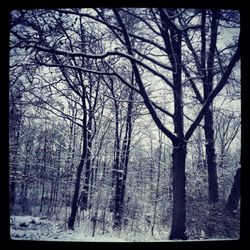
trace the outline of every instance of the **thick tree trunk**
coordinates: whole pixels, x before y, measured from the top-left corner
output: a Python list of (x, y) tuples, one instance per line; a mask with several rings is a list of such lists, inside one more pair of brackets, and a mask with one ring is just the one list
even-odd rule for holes
[(172, 140), (173, 146), (172, 160), (173, 168), (173, 203), (172, 226), (170, 235), (169, 239), (171, 240), (178, 239), (187, 240), (186, 231), (186, 212), (185, 195), (186, 197), (185, 189), (186, 181), (185, 170), (186, 148), (186, 143), (184, 137), (183, 103), (182, 88), (182, 67), (181, 48), (182, 35), (176, 28), (171, 26), (171, 22), (164, 11), (160, 10), (161, 17), (162, 23), (164, 30), (163, 36), (166, 49), (172, 66), (176, 70), (173, 72), (174, 92), (174, 131), (177, 135), (178, 139), (176, 140)]
[(229, 197), (227, 202), (226, 207), (229, 211), (233, 211), (237, 209), (238, 207), (239, 202), (240, 198), (240, 182), (241, 172), (241, 168), (238, 168), (234, 177), (234, 180)]
[(185, 197), (186, 193), (185, 192), (185, 185), (186, 181), (185, 170), (186, 148), (186, 143), (182, 143), (178, 144), (174, 145), (173, 154), (172, 153), (173, 169), (173, 206), (172, 223), (172, 227), (170, 235), (170, 240), (179, 239), (186, 240), (187, 238), (186, 233), (185, 235), (186, 227), (186, 218)]
[(209, 201), (212, 202), (217, 202), (219, 199), (218, 187), (217, 174), (216, 157), (215, 148), (214, 137), (213, 122), (212, 111), (208, 109), (205, 115), (205, 126), (204, 126), (206, 142), (206, 149), (207, 165), (208, 175), (209, 195)]

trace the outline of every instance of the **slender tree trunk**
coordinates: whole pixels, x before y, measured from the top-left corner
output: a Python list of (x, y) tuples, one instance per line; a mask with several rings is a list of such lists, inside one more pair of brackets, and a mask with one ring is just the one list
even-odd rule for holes
[(206, 147), (207, 167), (208, 175), (209, 195), (209, 201), (212, 202), (217, 202), (219, 199), (218, 187), (217, 172), (216, 156), (215, 149), (214, 135), (213, 124), (213, 120), (212, 111), (208, 110), (205, 115), (205, 126), (204, 126), (206, 142)]
[[(116, 186), (118, 177), (118, 173), (120, 162), (120, 142), (119, 127), (120, 129), (119, 122), (119, 107), (117, 102), (115, 99), (114, 103), (115, 109), (115, 135), (114, 154), (114, 160), (113, 164), (111, 185), (112, 189), (112, 193), (113, 197), (110, 202), (110, 212), (117, 210), (114, 208), (118, 206), (116, 202), (118, 202), (116, 200), (118, 199), (116, 194), (119, 193), (119, 190), (116, 190)], [(114, 95), (113, 90), (112, 88), (112, 93), (114, 97)], [(117, 221), (117, 219), (114, 220)]]
[[(209, 202), (217, 202), (219, 199), (218, 185), (217, 176), (217, 169), (214, 138), (213, 119), (213, 112), (209, 107), (205, 113), (204, 120), (204, 126), (206, 142), (206, 149), (207, 165), (208, 175), (209, 197)], [(212, 21), (211, 26), (210, 43), (208, 56), (207, 61), (207, 73), (204, 78), (204, 99), (205, 101), (213, 90), (214, 64), (215, 51), (217, 39), (218, 22), (219, 10), (212, 10)], [(210, 108), (213, 105), (211, 104)]]
[(80, 163), (77, 169), (75, 185), (73, 199), (72, 198), (71, 213), (68, 222), (68, 227), (73, 230), (78, 206), (78, 201), (80, 186), (80, 179), (81, 175), (85, 160), (86, 154), (86, 147), (84, 147), (83, 150)]
[(114, 210), (114, 228), (119, 230), (121, 229), (122, 211), (123, 207), (122, 206), (121, 194), (122, 190), (122, 177), (119, 175), (121, 175), (120, 173), (117, 177), (116, 184), (115, 193)]
[(60, 166), (61, 152), (61, 148), (60, 146), (58, 153), (57, 169), (56, 182), (55, 192), (54, 197), (55, 197), (54, 199), (53, 212), (57, 212), (57, 208), (58, 206), (57, 201), (58, 203), (58, 194), (60, 183)]
[[(91, 101), (92, 97), (89, 99), (87, 98), (89, 106), (88, 118), (87, 129), (88, 130), (87, 135), (87, 151), (86, 162), (85, 173), (83, 190), (82, 195), (81, 206), (81, 210), (86, 210), (91, 207), (91, 197), (93, 181), (93, 174), (94, 176), (93, 169), (93, 165), (94, 163), (92, 157), (92, 147), (93, 137), (94, 135), (92, 131), (93, 127), (94, 111), (96, 107), (98, 98), (99, 86), (99, 82), (98, 82), (96, 90), (96, 94), (94, 98), (93, 103)], [(93, 89), (93, 85), (92, 78), (90, 77), (88, 78), (90, 84), (89, 93), (91, 97), (92, 95)], [(91, 191), (90, 188), (90, 183), (91, 185)], [(84, 35), (84, 31), (82, 30), (82, 31)]]
[(156, 222), (157, 208), (159, 196), (159, 188), (161, 172), (161, 168), (162, 152), (162, 134), (159, 129), (159, 142), (160, 146), (159, 146), (157, 170), (157, 176), (156, 187), (154, 201), (154, 209), (153, 220), (151, 230), (151, 235), (155, 234), (154, 233), (154, 230)]
[(74, 193), (71, 206), (71, 212), (70, 216), (68, 220), (68, 228), (73, 230), (77, 211), (78, 207), (78, 202), (80, 187), (81, 176), (84, 164), (86, 159), (87, 153), (87, 128), (86, 130), (87, 122), (87, 113), (86, 109), (85, 92), (85, 88), (83, 85), (83, 94), (82, 98), (83, 110), (83, 145), (81, 159), (79, 165), (77, 169), (75, 184)]
[(16, 166), (15, 168), (13, 163), (12, 171), (11, 176), (12, 174), (12, 178), (10, 182), (10, 210), (12, 214), (14, 211), (14, 207), (16, 200), (16, 184), (14, 178), (15, 178), (14, 176), (16, 172)]
[(25, 180), (23, 180), (21, 187), (21, 192), (20, 197), (21, 195), (21, 201), (22, 213), (24, 214), (28, 213), (29, 209), (27, 196), (28, 184), (28, 177), (27, 179), (29, 172), (29, 160), (31, 148), (31, 140), (28, 139), (26, 143), (26, 151), (24, 167), (24, 172)]
[(85, 170), (84, 183), (83, 190), (81, 196), (82, 196), (81, 199), (80, 204), (81, 202), (81, 211), (83, 211), (87, 210), (88, 206), (88, 199), (89, 191), (90, 179), (91, 171), (92, 155), (91, 151), (92, 149), (92, 140), (91, 127), (92, 129), (91, 113), (89, 116), (88, 126), (87, 139), (87, 150)]
[(22, 212), (23, 216), (25, 214), (29, 214), (30, 210), (28, 198), (28, 181), (26, 180), (24, 181), (23, 190), (21, 192), (21, 202)]
[(204, 157), (203, 148), (201, 131), (201, 127), (198, 127), (197, 130), (197, 150), (198, 148), (197, 165), (198, 169), (203, 169), (205, 168), (204, 163)]
[(90, 189), (88, 198), (89, 200), (88, 205), (88, 209), (91, 209), (92, 207), (92, 205), (94, 194), (96, 190), (97, 181), (99, 165), (99, 159), (97, 158), (98, 159), (94, 158), (96, 159), (92, 159), (92, 166), (93, 166), (91, 171), (89, 172), (91, 172), (90, 181), (90, 186), (89, 190)]
[(115, 140), (114, 161), (113, 169), (112, 174), (112, 187), (115, 186), (115, 181), (117, 172), (119, 168), (120, 160), (120, 144), (119, 127), (119, 109), (117, 101), (114, 102), (115, 106), (115, 138), (116, 138)]
[(123, 141), (121, 156), (121, 159), (116, 177), (116, 193), (115, 197), (114, 218), (114, 228), (121, 229), (122, 222), (124, 209), (124, 199), (126, 186), (126, 182), (128, 166), (130, 149), (130, 145), (132, 132), (132, 112), (133, 104), (132, 102), (134, 95), (133, 91), (131, 89), (130, 93), (128, 107), (126, 123), (126, 128), (125, 135)]
[(42, 192), (40, 202), (40, 213), (42, 213), (43, 209), (44, 198), (45, 186), (45, 167), (46, 169), (45, 165), (45, 161), (43, 166), (42, 173), (43, 171), (42, 176)]
[[(51, 170), (49, 176), (50, 174), (50, 195), (48, 207), (48, 212), (53, 212), (53, 207), (55, 195), (55, 188), (56, 182), (55, 178), (56, 172), (53, 170)], [(49, 163), (54, 169), (55, 167), (55, 159), (53, 151), (53, 144), (49, 144)]]
[(10, 144), (10, 158), (11, 168), (10, 173), (11, 177), (10, 182), (10, 209), (11, 213), (13, 213), (16, 200), (16, 180), (15, 182), (17, 167), (17, 163), (16, 165), (17, 158), (17, 154), (19, 147), (19, 137), (20, 133), (21, 117), (20, 110), (16, 107), (15, 102), (14, 96), (11, 94), (13, 105), (10, 109), (9, 120), (9, 128), (10, 126), (9, 132), (10, 140), (14, 140)]
[(230, 194), (228, 198), (228, 200), (226, 206), (227, 209), (232, 212), (238, 208), (238, 206), (240, 198), (240, 184), (241, 172), (241, 168), (238, 168), (234, 177), (234, 179)]
[[(153, 172), (154, 164), (153, 149), (153, 144), (151, 136), (150, 137), (150, 155), (151, 153), (150, 157), (151, 155), (150, 164), (150, 190), (153, 190)], [(153, 196), (153, 193), (152, 194)]]
[(43, 209), (44, 198), (44, 194), (45, 188), (44, 181), (43, 179), (42, 188), (42, 193), (40, 203), (40, 213), (42, 213)]
[(44, 201), (45, 185), (46, 170), (47, 158), (47, 137), (46, 126), (46, 122), (45, 125), (45, 137), (44, 142), (43, 159), (43, 168), (41, 169), (42, 185), (42, 193), (40, 203), (40, 213), (42, 213), (43, 209)]

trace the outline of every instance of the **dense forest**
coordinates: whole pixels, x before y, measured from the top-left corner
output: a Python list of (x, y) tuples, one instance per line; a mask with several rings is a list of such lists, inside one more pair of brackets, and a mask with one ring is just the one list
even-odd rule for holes
[(240, 32), (240, 15), (238, 11), (221, 9), (110, 8), (59, 9), (13, 10), (10, 14), (9, 109), (9, 180), (11, 235), (12, 239), (47, 239), (45, 235), (37, 237), (39, 230), (29, 236), (19, 232), (43, 225), (54, 235), (47, 238), (66, 240), (70, 238), (65, 235), (79, 235), (69, 239), (83, 241), (105, 237), (111, 240), (139, 241), (221, 239), (237, 239), (240, 235), (240, 169), (241, 141)]

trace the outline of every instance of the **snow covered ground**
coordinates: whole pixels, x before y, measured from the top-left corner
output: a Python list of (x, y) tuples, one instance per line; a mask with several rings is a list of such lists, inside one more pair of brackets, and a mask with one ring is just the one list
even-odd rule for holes
[(117, 232), (108, 232), (104, 234), (99, 233), (95, 233), (94, 238), (92, 235), (91, 227), (85, 223), (83, 223), (79, 226), (76, 227), (75, 231), (69, 230), (64, 225), (60, 225), (58, 222), (50, 221), (45, 218), (41, 217), (25, 216), (10, 216), (10, 233), (11, 239), (16, 240), (31, 240), (54, 241), (69, 241), (92, 242), (141, 242), (145, 241), (149, 242), (163, 240), (168, 240), (163, 238), (159, 239), (155, 238), (149, 234), (141, 235), (136, 235), (131, 233), (122, 232), (118, 234)]
[(122, 242), (126, 240), (116, 237), (112, 237), (109, 235), (97, 235), (94, 237), (89, 236), (78, 228), (74, 231), (66, 229), (63, 229), (61, 225), (55, 222), (50, 221), (45, 218), (42, 218), (30, 216), (11, 216), (10, 221), (10, 234), (12, 239), (17, 240), (30, 240), (63, 241), (103, 241), (101, 242), (108, 241), (120, 241)]

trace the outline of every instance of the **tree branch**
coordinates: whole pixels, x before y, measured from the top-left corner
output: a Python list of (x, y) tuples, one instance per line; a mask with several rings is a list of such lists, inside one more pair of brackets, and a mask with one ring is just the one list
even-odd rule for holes
[(145, 64), (139, 60), (134, 57), (134, 56), (130, 54), (126, 54), (121, 52), (116, 51), (112, 51), (100, 54), (91, 54), (79, 52), (70, 52), (63, 50), (58, 49), (48, 48), (38, 45), (34, 44), (36, 45), (27, 45), (26, 47), (31, 48), (35, 48), (39, 50), (40, 51), (46, 52), (54, 54), (67, 56), (74, 57), (83, 57), (95, 59), (103, 59), (109, 56), (118, 56), (123, 57), (132, 61), (143, 67), (155, 75), (159, 77), (165, 81), (171, 88), (173, 88), (173, 84), (170, 82), (168, 78), (167, 78), (163, 75), (149, 66)]
[[(136, 80), (140, 90), (140, 92), (144, 100), (144, 102), (150, 113), (154, 121), (160, 130), (173, 142), (177, 140), (177, 136), (176, 136), (164, 126), (159, 118), (152, 105), (152, 103), (147, 94), (143, 83), (138, 69), (137, 66), (133, 60), (131, 60), (131, 64), (135, 75)], [(119, 13), (117, 9), (113, 9), (113, 11), (117, 19), (117, 20), (121, 27), (124, 37), (126, 44), (127, 50), (130, 55), (133, 56), (133, 52), (132, 47), (129, 36), (127, 32), (127, 30), (124, 24), (123, 23)]]
[(182, 65), (182, 67), (183, 71), (188, 78), (188, 82), (189, 81), (194, 92), (198, 101), (202, 104), (204, 103), (202, 102), (204, 102), (202, 97), (197, 87), (196, 86), (195, 82), (193, 81), (190, 75), (190, 74), (185, 66), (186, 65)]
[(194, 131), (201, 121), (206, 111), (207, 110), (214, 99), (228, 82), (228, 79), (236, 63), (239, 61), (240, 57), (240, 38), (239, 38), (237, 50), (235, 52), (226, 70), (217, 86), (214, 89), (207, 98), (203, 106), (198, 115), (194, 121), (191, 125), (187, 132), (185, 136), (185, 140), (187, 140), (187, 142), (192, 135)]

